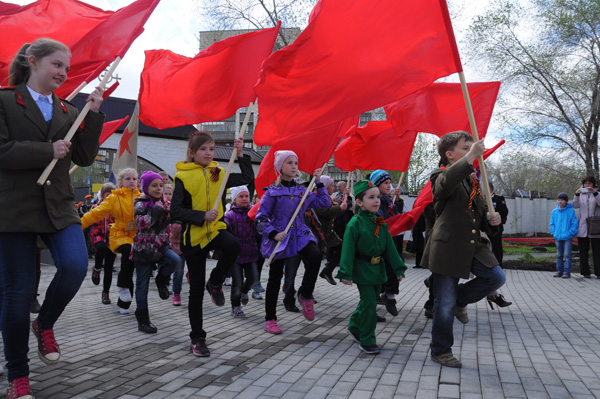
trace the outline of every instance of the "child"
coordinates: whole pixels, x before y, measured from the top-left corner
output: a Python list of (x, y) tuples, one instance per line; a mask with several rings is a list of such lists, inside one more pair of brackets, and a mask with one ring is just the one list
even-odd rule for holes
[[(466, 132), (460, 131), (445, 134), (438, 142), (438, 152), (441, 157), (440, 163), (448, 166), (439, 168), (432, 172), (430, 179), (433, 195), (433, 205), (437, 217), (430, 238), (427, 242), (421, 263), (422, 267), (428, 267), (433, 274), (434, 314), (432, 326), (431, 359), (445, 366), (458, 368), (463, 365), (452, 353), (454, 316), (463, 323), (468, 323), (467, 304), (475, 303), (496, 290), (504, 284), (506, 277), (493, 253), (481, 240), (481, 230), (485, 231), (488, 235), (493, 233), (490, 226), (498, 226), (501, 222), (501, 217), (497, 212), (490, 216), (481, 195), (481, 189), (474, 174), (473, 161), (485, 151), (483, 140), (473, 143), (473, 137)], [(468, 279), (471, 272), (477, 277), (464, 284), (458, 284), (459, 278)]]
[(347, 285), (357, 284), (360, 296), (360, 302), (352, 316), (347, 330), (359, 344), (360, 349), (369, 354), (378, 354), (381, 349), (376, 345), (375, 330), (377, 321), (376, 310), (377, 300), (383, 283), (387, 281), (385, 262), (389, 260), (391, 268), (395, 274), (398, 281), (403, 279), (406, 268), (396, 249), (392, 238), (382, 217), (376, 214), (380, 206), (379, 189), (368, 180), (362, 180), (355, 185), (354, 190), (356, 204), (360, 209), (347, 225), (343, 241), (340, 269), (336, 277)]
[(172, 201), (173, 191), (173, 186), (170, 184), (166, 184), (163, 188), (163, 196), (165, 201), (165, 205), (170, 206), (170, 202)]
[(130, 260), (131, 248), (137, 229), (134, 214), (134, 199), (139, 197), (137, 170), (130, 168), (126, 168), (119, 171), (117, 178), (119, 189), (114, 190), (100, 205), (84, 215), (81, 220), (83, 229), (111, 215), (115, 218), (115, 224), (110, 230), (110, 249), (115, 253), (121, 253), (121, 268), (118, 275), (117, 284), (119, 295), (117, 305), (120, 313), (124, 314), (129, 313), (129, 308), (132, 302), (134, 262)]
[[(256, 229), (254, 225), (254, 221), (247, 216), (250, 209), (250, 200), (249, 189), (245, 186), (230, 188), (232, 204), (231, 209), (225, 215), (225, 220), (234, 236), (239, 240), (241, 251), (231, 270), (232, 278), (231, 298), (232, 308), (232, 316), (237, 317), (246, 317), (240, 305), (247, 305), (249, 299), (248, 292), (254, 285), (258, 279), (258, 273), (256, 263), (258, 259), (258, 249), (256, 241)], [(246, 278), (244, 281), (244, 274)]]
[[(191, 328), (190, 336), (192, 353), (197, 356), (210, 356), (210, 352), (206, 344), (206, 333), (202, 327), (203, 323), (202, 306), (207, 253), (215, 249), (221, 249), (222, 253), (206, 284), (206, 288), (215, 304), (222, 307), (225, 303), (222, 286), (226, 275), (237, 258), (240, 250), (240, 245), (236, 238), (226, 230), (226, 225), (223, 221), (223, 200), (219, 197), (218, 208), (213, 210), (216, 197), (223, 182), (225, 171), (213, 160), (215, 148), (214, 138), (207, 132), (196, 132), (191, 135), (188, 146), (186, 160), (178, 163), (171, 209), (172, 219), (182, 221), (182, 243), (181, 248), (187, 262), (190, 282), (189, 313)], [(227, 187), (252, 183), (254, 175), (249, 156), (243, 155), (243, 140), (239, 138), (234, 141), (234, 146), (237, 152), (241, 174), (231, 174), (226, 184)]]
[(558, 206), (551, 212), (550, 227), (550, 232), (555, 239), (557, 250), (557, 258), (556, 262), (557, 270), (553, 277), (571, 278), (571, 273), (572, 257), (571, 250), (573, 237), (578, 233), (578, 222), (576, 214), (572, 204), (568, 202), (568, 194), (562, 191), (557, 198)]
[(180, 261), (179, 256), (169, 248), (168, 213), (165, 208), (162, 195), (163, 187), (163, 179), (159, 174), (152, 171), (144, 171), (140, 179), (144, 194), (135, 200), (135, 217), (137, 230), (132, 247), (132, 257), (135, 264), (137, 280), (135, 293), (137, 309), (135, 313), (138, 324), (138, 330), (147, 333), (157, 333), (157, 328), (150, 322), (148, 308), (148, 288), (150, 277), (155, 265), (159, 264), (155, 282), (161, 299), (169, 299), (169, 292), (167, 287), (171, 272)]
[(274, 167), (279, 176), (275, 184), (265, 189), (256, 218), (258, 231), (262, 234), (261, 252), (266, 259), (270, 257), (278, 242), (282, 242), (269, 268), (269, 277), (267, 285), (265, 305), (266, 311), (264, 328), (268, 333), (279, 334), (283, 331), (277, 324), (276, 308), (280, 284), (286, 259), (299, 254), (305, 266), (305, 271), (301, 286), (298, 290), (298, 300), (303, 309), (304, 318), (311, 321), (315, 318), (314, 303), (311, 299), (318, 274), (322, 257), (321, 251), (317, 246), (315, 238), (303, 219), (303, 212), (298, 212), (294, 223), (286, 235), (284, 231), (303, 195), (307, 195), (303, 208), (320, 208), (329, 206), (331, 201), (324, 186), (320, 181), (321, 169), (315, 170), (317, 193), (307, 193), (305, 187), (294, 180), (298, 172), (298, 157), (293, 151), (275, 151)]
[[(100, 272), (104, 267), (104, 276), (102, 296), (102, 304), (112, 304), (109, 296), (109, 292), (112, 281), (112, 273), (113, 267), (116, 257), (115, 253), (110, 250), (109, 245), (110, 241), (109, 238), (110, 228), (115, 222), (114, 218), (110, 215), (91, 226), (90, 231), (91, 242), (95, 249), (95, 265), (92, 271), (92, 283), (97, 286), (100, 282)], [(107, 198), (116, 187), (111, 183), (105, 183), (102, 187), (100, 193), (101, 202)]]
[[(91, 166), (97, 155), (104, 117), (99, 111), (103, 90), (95, 89), (86, 100), (92, 104), (82, 126), (69, 142), (64, 139), (78, 115), (77, 108), (65, 100), (59, 99), (54, 93), (67, 79), (71, 58), (70, 49), (64, 44), (51, 39), (43, 38), (23, 45), (10, 64), (8, 86), (0, 88), (0, 181), (3, 187), (0, 191), (0, 205), (2, 212), (0, 224), (0, 323), (2, 330), (4, 357), (7, 362), (7, 397), (13, 398), (33, 396), (29, 383), (28, 348), (30, 328), (38, 340), (38, 357), (49, 366), (59, 362), (60, 350), (53, 333), (54, 325), (77, 292), (87, 273), (88, 259), (80, 218), (74, 205), (74, 195), (68, 172), (72, 162), (81, 166)], [(38, 316), (30, 327), (30, 307), (35, 294), (36, 270), (36, 246), (38, 235), (46, 243), (55, 261), (56, 272), (48, 288)], [(44, 185), (35, 184), (45, 168), (54, 158), (57, 162)]]

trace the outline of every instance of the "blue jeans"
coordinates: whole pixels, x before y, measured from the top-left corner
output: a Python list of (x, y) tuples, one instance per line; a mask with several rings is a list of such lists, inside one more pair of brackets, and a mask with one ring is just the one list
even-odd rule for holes
[(172, 278), (172, 289), (174, 294), (180, 294), (182, 290), (183, 278), (185, 266), (185, 259), (183, 255), (177, 255), (180, 257), (180, 261), (175, 267)]
[[(29, 375), (28, 361), (30, 320), (30, 304), (35, 294), (36, 284), (36, 246), (38, 233), (0, 233), (0, 327), (2, 331), (5, 357), (7, 361), (8, 382)], [(71, 300), (76, 294), (87, 273), (88, 265), (87, 249), (83, 233), (80, 225), (76, 224), (53, 233), (38, 234), (51, 251), (57, 270), (47, 290), (38, 318), (38, 324), (41, 329), (53, 329), (55, 323)]]
[[(148, 293), (150, 277), (155, 264), (155, 262), (135, 262), (136, 275), (137, 275), (135, 292), (136, 306), (136, 310), (141, 310), (148, 309)], [(172, 272), (181, 261), (181, 257), (169, 248), (158, 263), (157, 277), (160, 275), (168, 281)]]
[[(557, 254), (556, 262), (557, 272), (564, 274), (570, 274), (572, 265), (572, 240), (570, 239), (568, 240), (556, 240)], [(564, 261), (562, 260), (564, 255)]]
[(470, 271), (477, 277), (462, 284), (458, 284), (459, 279), (451, 276), (434, 273), (433, 285), (434, 303), (433, 313), (431, 351), (432, 357), (452, 352), (453, 339), (454, 307), (464, 307), (470, 303), (475, 303), (482, 299), (502, 286), (506, 280), (504, 272), (499, 265), (489, 269), (474, 258)]

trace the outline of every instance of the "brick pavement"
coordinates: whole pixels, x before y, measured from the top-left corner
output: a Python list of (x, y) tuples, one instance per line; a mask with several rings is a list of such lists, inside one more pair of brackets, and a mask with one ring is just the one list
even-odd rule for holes
[[(578, 275), (570, 280), (556, 279), (549, 272), (507, 271), (507, 284), (501, 292), (515, 302), (511, 307), (492, 311), (484, 301), (468, 307), (470, 322), (466, 325), (456, 322), (454, 351), (464, 364), (462, 370), (443, 368), (429, 359), (430, 321), (424, 317), (422, 309), (427, 294), (422, 281), (429, 273), (425, 270), (409, 268), (398, 299), (401, 314), (377, 326), (377, 342), (384, 347), (379, 356), (364, 355), (345, 331), (349, 316), (357, 304), (356, 287), (331, 286), (320, 278), (315, 291), (317, 318), (309, 323), (301, 315), (287, 312), (280, 303), (278, 310), (279, 323), (285, 332), (275, 337), (263, 331), (264, 301), (251, 300), (245, 309), (247, 319), (235, 319), (230, 316), (229, 298), (222, 309), (205, 300), (205, 326), (211, 358), (197, 358), (189, 353), (187, 297), (183, 295), (183, 307), (173, 307), (170, 301), (160, 301), (153, 283), (149, 296), (151, 320), (158, 328), (158, 334), (149, 335), (138, 332), (134, 314), (122, 315), (116, 311), (116, 275), (113, 281), (112, 305), (102, 305), (100, 301), (101, 286), (92, 285), (89, 273), (79, 293), (56, 325), (55, 332), (63, 355), (58, 366), (46, 366), (36, 357), (35, 342), (31, 336), (31, 382), (36, 398), (121, 398), (126, 399), (149, 398), (423, 398), (600, 398), (600, 318), (596, 299), (600, 290), (600, 279), (585, 280)], [(42, 297), (53, 271), (53, 266), (43, 266), (41, 287)], [(6, 380), (3, 375), (0, 379), (0, 396), (6, 392)], [(263, 271), (262, 282), (266, 283), (267, 272)]]

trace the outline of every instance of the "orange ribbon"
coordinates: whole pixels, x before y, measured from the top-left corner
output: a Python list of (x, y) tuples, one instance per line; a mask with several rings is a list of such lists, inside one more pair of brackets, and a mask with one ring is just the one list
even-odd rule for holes
[(373, 220), (373, 221), (377, 226), (374, 233), (375, 237), (377, 237), (378, 239), (379, 235), (380, 229), (384, 222), (384, 218), (381, 216), (377, 217)]

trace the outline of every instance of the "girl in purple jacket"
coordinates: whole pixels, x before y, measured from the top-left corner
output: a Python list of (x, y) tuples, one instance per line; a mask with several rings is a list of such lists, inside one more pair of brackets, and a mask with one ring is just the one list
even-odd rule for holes
[(249, 299), (248, 292), (258, 280), (257, 259), (258, 261), (258, 248), (256, 240), (256, 229), (253, 220), (248, 217), (248, 213), (250, 209), (250, 200), (249, 191), (246, 186), (238, 186), (230, 189), (232, 204), (231, 209), (226, 213), (224, 217), (229, 229), (238, 240), (240, 244), (240, 252), (238, 257), (231, 270), (232, 280), (231, 292), (232, 316), (237, 317), (245, 317), (243, 310), (241, 305), (247, 305)]
[[(321, 169), (315, 170), (317, 193), (306, 193), (306, 188), (295, 181), (298, 173), (298, 156), (292, 151), (276, 151), (275, 156), (274, 167), (279, 176), (275, 184), (265, 189), (256, 218), (257, 228), (262, 235), (261, 252), (265, 258), (269, 258), (273, 252), (278, 242), (282, 242), (270, 266), (265, 303), (266, 312), (264, 328), (268, 333), (279, 334), (283, 331), (277, 324), (276, 309), (278, 296), (285, 260), (296, 255), (300, 256), (306, 267), (301, 286), (298, 291), (298, 300), (303, 309), (304, 317), (311, 322), (315, 316), (312, 296), (319, 270), (322, 256), (315, 239), (310, 229), (303, 221), (303, 210), (310, 208), (327, 208), (331, 202), (326, 189), (320, 181)], [(303, 204), (302, 211), (298, 213), (291, 228), (286, 235), (284, 231), (304, 194), (308, 196)]]

